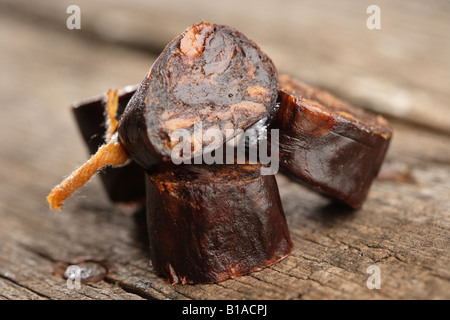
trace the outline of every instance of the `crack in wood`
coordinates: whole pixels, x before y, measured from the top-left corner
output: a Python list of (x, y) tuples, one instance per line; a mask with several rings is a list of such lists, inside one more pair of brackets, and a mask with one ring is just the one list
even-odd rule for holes
[(51, 297), (33, 289), (11, 278), (4, 275), (5, 274), (0, 274), (0, 278), (10, 282), (14, 284), (35, 294), (41, 297), (46, 299), (51, 300)]
[[(157, 298), (146, 292), (146, 291), (139, 288), (123, 282), (124, 281), (118, 281), (106, 276), (103, 280), (108, 283), (111, 284), (116, 285), (126, 292), (132, 294), (136, 295), (144, 299), (149, 300), (157, 300)], [(164, 295), (165, 294), (159, 291), (158, 292)]]

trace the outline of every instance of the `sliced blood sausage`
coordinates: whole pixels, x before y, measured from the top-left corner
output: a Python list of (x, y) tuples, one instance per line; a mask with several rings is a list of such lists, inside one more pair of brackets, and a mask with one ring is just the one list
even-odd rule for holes
[(340, 200), (354, 208), (361, 207), (367, 195), (372, 182), (377, 175), (386, 153), (392, 134), (392, 129), (384, 118), (372, 115), (362, 110), (340, 100), (327, 92), (300, 82), (282, 74), (279, 78), (279, 99), (280, 107), (275, 113), (270, 129), (279, 129), (279, 138), (280, 166), (307, 185), (316, 189), (328, 196)]
[(147, 215), (151, 252), (151, 260), (156, 273), (173, 283), (213, 283), (262, 269), (286, 257), (292, 251), (292, 245), (281, 203), (274, 175), (260, 175), (261, 165), (181, 165), (171, 169), (156, 170), (146, 175), (147, 195)]
[(265, 55), (255, 43), (233, 28), (203, 22), (191, 26), (168, 45), (155, 62), (126, 108), (119, 125), (119, 140), (125, 148), (130, 157), (147, 169), (156, 163), (170, 160), (172, 150), (179, 142), (179, 138), (176, 134), (177, 129), (186, 129), (191, 135), (191, 157), (198, 156), (210, 142), (194, 135), (195, 123), (201, 123), (203, 133), (211, 128), (218, 130), (222, 135), (223, 142), (227, 141), (265, 117), (270, 115), (276, 104), (278, 86), (277, 71), (270, 58)]
[[(144, 169), (134, 162), (130, 162), (129, 164), (118, 168), (106, 168), (99, 172), (100, 177), (108, 196), (111, 201), (124, 203), (137, 202), (143, 202), (145, 197), (145, 188)], [(89, 150), (90, 154), (95, 154), (99, 147), (105, 143), (106, 126), (105, 107), (105, 96), (102, 95), (97, 97), (77, 102), (72, 105), (72, 110), (82, 136)], [(119, 90), (119, 104), (116, 117), (120, 121), (120, 117), (129, 101), (138, 88), (138, 85), (132, 85)]]

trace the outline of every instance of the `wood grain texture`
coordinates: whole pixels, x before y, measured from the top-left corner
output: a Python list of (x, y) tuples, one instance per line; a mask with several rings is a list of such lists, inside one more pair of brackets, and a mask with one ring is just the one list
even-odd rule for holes
[[(395, 13), (386, 13), (386, 29), (391, 30), (384, 40), (353, 26), (357, 21), (345, 23), (350, 14), (360, 15), (360, 5), (335, 6), (338, 18), (329, 12), (319, 20), (320, 4), (307, 3), (302, 9), (304, 19), (295, 19), (296, 3), (281, 22), (272, 4), (262, 3), (252, 15), (239, 12), (231, 19), (230, 7), (220, 3), (214, 12), (208, 4), (195, 13), (184, 9), (185, 3), (178, 10), (159, 1), (140, 5), (154, 14), (153, 18), (135, 23), (153, 27), (155, 32), (136, 31), (136, 40), (99, 41), (103, 34), (89, 27), (95, 20), (93, 11), (85, 10), (86, 34), (78, 34), (65, 29), (65, 2), (57, 3), (46, 17), (44, 0), (41, 6), (23, 8), (20, 1), (1, 0), (0, 5), (0, 127), (0, 299), (394, 299), (450, 299), (450, 202), (450, 135), (415, 126), (445, 129), (449, 122), (447, 89), (449, 64), (447, 42), (439, 40), (447, 36), (444, 18), (447, 7), (439, 1), (433, 2), (437, 8), (427, 9), (416, 2), (402, 11), (399, 4), (383, 5), (398, 7)], [(387, 159), (362, 210), (350, 211), (296, 184), (281, 174), (277, 176), (282, 200), (294, 244), (293, 255), (263, 271), (212, 285), (169, 285), (155, 275), (150, 265), (144, 211), (132, 214), (110, 205), (99, 181), (95, 179), (68, 200), (62, 212), (51, 212), (45, 199), (51, 188), (87, 158), (87, 153), (68, 107), (74, 101), (140, 81), (155, 58), (152, 48), (159, 48), (188, 24), (202, 18), (228, 24), (244, 30), (272, 56), (281, 71), (291, 72), (305, 80), (332, 89), (357, 104), (367, 100), (373, 108), (382, 111), (383, 99), (377, 100), (377, 93), (404, 92), (413, 100), (423, 94), (428, 104), (417, 106), (418, 115), (435, 112), (436, 119), (396, 115), (405, 121), (393, 120), (394, 136)], [(106, 261), (109, 271), (103, 281), (84, 285), (78, 290), (68, 290), (60, 268), (87, 258)], [(380, 63), (379, 56), (367, 48), (371, 41), (379, 41), (402, 57), (402, 52), (408, 52), (409, 64), (396, 66)], [(366, 268), (374, 264), (381, 268), (381, 290), (368, 290)], [(309, 31), (315, 25), (317, 38), (300, 32), (291, 32), (282, 48), (278, 42), (289, 24)], [(425, 19), (421, 25), (402, 25), (413, 19), (408, 14), (412, 9), (434, 16), (432, 23)], [(336, 25), (352, 34), (345, 40), (328, 39)], [(367, 77), (384, 86), (375, 93), (369, 82), (359, 82), (359, 76)], [(426, 56), (426, 45), (440, 45), (433, 57)], [(255, 23), (242, 23), (243, 15), (254, 17)], [(294, 40), (309, 50), (300, 54)], [(175, 11), (180, 19), (164, 22)], [(124, 6), (114, 2), (106, 12)], [(412, 67), (417, 61), (424, 62), (417, 69)], [(136, 42), (127, 49), (121, 45)], [(333, 42), (333, 53), (326, 52)], [(91, 8), (87, 1), (80, 5)], [(147, 34), (150, 44), (143, 40)], [(392, 57), (385, 61), (396, 62)]]

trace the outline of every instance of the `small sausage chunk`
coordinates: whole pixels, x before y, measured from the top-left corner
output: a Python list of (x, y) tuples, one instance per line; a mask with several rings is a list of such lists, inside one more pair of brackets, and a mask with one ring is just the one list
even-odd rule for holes
[[(99, 172), (102, 183), (110, 200), (116, 203), (140, 203), (145, 201), (145, 189), (144, 170), (134, 162), (130, 162), (129, 164), (119, 168), (112, 168), (108, 167)], [(72, 111), (84, 141), (88, 148), (90, 154), (95, 154), (101, 145), (105, 143), (106, 126), (105, 107), (105, 97), (102, 95), (94, 98), (76, 102), (72, 106)], [(137, 85), (132, 85), (119, 90), (118, 107), (116, 117), (118, 122), (126, 106), (138, 87)]]
[(174, 168), (162, 169), (146, 174), (147, 196), (147, 213), (152, 263), (156, 273), (172, 283), (214, 283), (262, 269), (282, 259), (290, 254), (292, 245), (274, 176), (260, 175), (261, 165), (181, 165)]
[(279, 78), (279, 98), (280, 108), (276, 111), (270, 128), (280, 130), (280, 166), (306, 185), (314, 188), (325, 195), (344, 202), (355, 209), (361, 207), (378, 172), (386, 154), (392, 134), (392, 129), (384, 118), (372, 115), (360, 109), (350, 105), (338, 99), (327, 92), (310, 86), (295, 80), (282, 74)]

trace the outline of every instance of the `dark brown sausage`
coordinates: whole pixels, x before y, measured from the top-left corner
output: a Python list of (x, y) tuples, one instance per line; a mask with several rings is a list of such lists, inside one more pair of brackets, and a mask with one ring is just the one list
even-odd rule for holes
[[(271, 114), (276, 104), (278, 85), (276, 69), (272, 62), (259, 48), (256, 44), (237, 31), (227, 26), (214, 25), (204, 22), (190, 27), (167, 46), (153, 65), (125, 110), (118, 128), (119, 138), (131, 158), (147, 169), (156, 163), (171, 160), (171, 151), (178, 142), (173, 133), (178, 129), (187, 129), (192, 135), (195, 123), (201, 122), (203, 131), (213, 128), (220, 130), (224, 142), (238, 134), (238, 130), (245, 130), (263, 118)], [(202, 153), (209, 142), (193, 139), (191, 144), (192, 156), (196, 156)], [(234, 134), (225, 137), (226, 129), (236, 130)]]
[(260, 165), (180, 165), (173, 169), (157, 171), (147, 175), (147, 212), (152, 264), (156, 273), (173, 283), (213, 283), (262, 269), (286, 257), (293, 249), (274, 176), (260, 176)]
[(289, 172), (306, 184), (333, 198), (340, 200), (354, 208), (361, 207), (368, 193), (370, 187), (379, 170), (385, 156), (392, 134), (392, 129), (384, 118), (380, 116), (374, 116), (358, 108), (352, 106), (323, 91), (282, 75), (279, 79), (279, 99), (280, 107), (275, 114), (270, 129), (280, 129), (280, 165)]
[[(144, 202), (145, 194), (145, 189), (144, 170), (134, 162), (125, 166), (117, 168), (106, 168), (99, 172), (102, 182), (111, 201), (123, 203), (138, 202)], [(106, 126), (105, 125), (106, 120), (105, 113), (105, 94), (94, 98), (77, 102), (72, 105), (72, 110), (83, 138), (88, 147), (90, 154), (94, 154), (105, 141)], [(132, 85), (119, 90), (119, 104), (117, 112), (117, 119), (118, 121), (126, 106), (138, 87), (137, 85)]]

